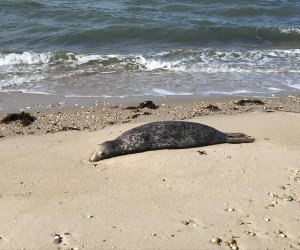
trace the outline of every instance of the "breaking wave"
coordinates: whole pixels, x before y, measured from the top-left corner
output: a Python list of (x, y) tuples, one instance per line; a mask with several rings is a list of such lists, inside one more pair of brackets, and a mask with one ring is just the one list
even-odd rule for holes
[[(57, 86), (63, 86), (70, 91), (66, 94), (74, 95), (78, 86), (85, 89), (89, 89), (89, 95), (100, 86), (103, 95), (112, 95), (117, 89), (122, 96), (125, 89), (138, 95), (138, 89), (147, 86), (145, 92), (157, 95), (171, 95), (175, 94), (186, 95), (192, 94), (197, 89), (188, 85), (197, 85), (197, 81), (214, 84), (221, 84), (223, 76), (229, 81), (235, 81), (239, 84), (245, 83), (241, 91), (231, 90), (229, 92), (242, 94), (251, 93), (252, 84), (256, 85), (267, 80), (261, 80), (261, 76), (265, 75), (266, 79), (277, 75), (281, 75), (283, 83), (292, 88), (297, 89), (299, 82), (296, 76), (300, 71), (300, 49), (292, 49), (286, 50), (282, 49), (250, 50), (218, 50), (210, 48), (197, 50), (174, 50), (145, 54), (88, 54), (57, 52), (39, 52), (27, 51), (19, 53), (15, 52), (0, 52), (0, 91), (23, 89), (42, 93), (47, 84), (47, 93), (57, 93)], [(265, 91), (275, 91), (283, 86), (277, 84), (273, 86), (273, 82), (266, 84)], [(227, 90), (221, 90), (216, 86), (209, 88), (207, 93), (224, 94)], [(170, 87), (160, 86), (158, 82), (162, 81)], [(289, 79), (289, 74), (293, 74), (293, 78)], [(271, 81), (277, 81), (275, 76)], [(252, 81), (247, 88), (248, 81)], [(174, 84), (170, 84), (171, 78)], [(76, 94), (80, 95), (80, 91)]]

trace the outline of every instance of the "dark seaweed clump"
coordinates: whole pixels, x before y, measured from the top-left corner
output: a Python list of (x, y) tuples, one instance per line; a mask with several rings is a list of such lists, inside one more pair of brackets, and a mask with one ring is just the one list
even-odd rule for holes
[(6, 124), (8, 124), (16, 121), (20, 121), (20, 122), (23, 126), (27, 126), (34, 122), (37, 118), (33, 116), (28, 113), (26, 113), (23, 111), (19, 113), (14, 113), (6, 115), (1, 121), (1, 123)]
[(242, 106), (244, 106), (248, 104), (253, 105), (262, 105), (266, 104), (262, 101), (258, 99), (242, 99), (244, 100), (236, 101), (235, 104)]
[(140, 103), (138, 107), (142, 109), (144, 108), (153, 109), (158, 109), (159, 107), (159, 106), (154, 104), (151, 100), (147, 100), (149, 101), (145, 101), (141, 103)]
[(220, 111), (221, 110), (218, 106), (210, 104), (206, 106), (205, 109), (207, 109), (211, 111)]
[(148, 100), (146, 101), (145, 101), (141, 103), (137, 106), (129, 106), (124, 109), (132, 109), (134, 110), (146, 108), (151, 109), (157, 109), (160, 107), (152, 102), (154, 101)]

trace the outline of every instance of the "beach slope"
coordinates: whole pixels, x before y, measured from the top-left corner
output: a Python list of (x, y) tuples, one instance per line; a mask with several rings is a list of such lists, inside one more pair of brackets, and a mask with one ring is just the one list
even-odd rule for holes
[[(95, 132), (81, 131), (69, 131), (43, 135), (20, 135), (1, 138), (0, 149), (0, 249), (52, 249), (58, 247), (62, 249), (110, 249), (114, 248), (131, 249), (229, 249), (231, 243), (231, 249), (281, 249), (300, 248), (300, 153), (300, 114), (285, 112), (255, 112), (232, 115), (219, 115), (199, 117), (191, 120), (206, 124), (224, 132), (241, 132), (252, 136), (256, 139), (255, 143), (235, 145), (230, 143), (190, 149), (154, 151), (117, 157), (92, 164), (87, 159), (99, 143), (116, 138), (123, 132), (142, 123), (109, 126)], [(211, 242), (213, 238), (221, 243), (221, 247)]]

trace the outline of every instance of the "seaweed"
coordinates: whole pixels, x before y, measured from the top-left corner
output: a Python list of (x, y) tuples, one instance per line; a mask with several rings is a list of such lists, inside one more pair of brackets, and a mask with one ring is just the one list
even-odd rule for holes
[(243, 99), (239, 101), (236, 101), (235, 104), (242, 106), (244, 106), (248, 104), (253, 105), (262, 105), (266, 104), (262, 101), (258, 99)]
[(16, 121), (20, 121), (20, 122), (23, 126), (27, 126), (34, 122), (37, 118), (33, 116), (28, 113), (26, 113), (23, 111), (19, 113), (17, 113), (7, 114), (1, 121), (0, 123), (7, 124), (12, 123)]
[(149, 101), (145, 101), (139, 104), (138, 108), (143, 109), (143, 108), (154, 109), (158, 109), (159, 107), (159, 106), (154, 104), (151, 100), (147, 100)]
[(150, 109), (157, 109), (160, 107), (152, 102), (154, 101), (148, 100), (146, 101), (145, 101), (141, 103), (137, 106), (129, 106), (124, 109), (126, 109), (135, 110), (147, 108)]
[(80, 128), (77, 127), (65, 126), (61, 128), (61, 131), (70, 131), (75, 130), (80, 131)]
[(220, 111), (220, 108), (219, 107), (215, 105), (210, 104), (206, 106), (205, 109), (207, 109), (211, 111)]

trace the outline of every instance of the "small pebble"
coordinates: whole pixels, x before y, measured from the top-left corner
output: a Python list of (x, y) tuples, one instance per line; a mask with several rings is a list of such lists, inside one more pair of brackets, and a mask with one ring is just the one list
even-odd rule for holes
[(225, 240), (224, 243), (226, 246), (230, 246), (231, 247), (237, 244), (236, 240), (232, 239), (228, 239), (230, 240)]
[(288, 236), (282, 233), (280, 235), (279, 233), (280, 237), (285, 238)]
[(246, 231), (243, 233), (253, 236), (257, 235), (254, 233), (249, 231)]
[(87, 219), (88, 217), (89, 219), (94, 217), (91, 215), (87, 215)]
[(185, 220), (181, 221), (181, 223), (185, 225), (189, 225), (191, 223), (188, 221), (183, 221)]
[(274, 232), (276, 233), (274, 234), (280, 234), (284, 233), (280, 230), (278, 230)]
[(228, 208), (228, 211), (231, 212), (235, 211), (234, 208)]
[(265, 221), (268, 222), (271, 220), (268, 218), (264, 218)]
[(239, 246), (233, 245), (229, 247), (231, 247), (231, 249), (236, 250), (240, 249), (237, 247)]
[(239, 224), (237, 225), (242, 225), (246, 224), (242, 221), (240, 219), (237, 223)]
[(155, 236), (158, 234), (154, 233), (150, 235)]
[(222, 241), (220, 238), (216, 237), (214, 239), (213, 237), (210, 241), (211, 243), (216, 244), (220, 244)]
[(289, 201), (290, 202), (294, 200), (292, 196), (284, 195), (283, 198), (285, 201)]
[(55, 234), (54, 237), (54, 242), (55, 244), (59, 244), (62, 243), (62, 238), (59, 234)]
[(232, 239), (231, 239), (227, 241), (230, 245), (233, 245), (237, 243), (236, 240)]

